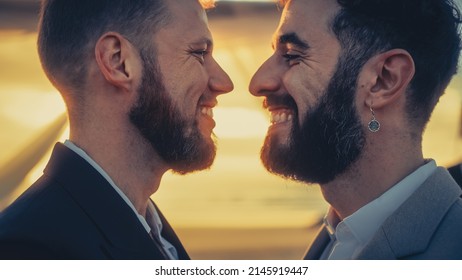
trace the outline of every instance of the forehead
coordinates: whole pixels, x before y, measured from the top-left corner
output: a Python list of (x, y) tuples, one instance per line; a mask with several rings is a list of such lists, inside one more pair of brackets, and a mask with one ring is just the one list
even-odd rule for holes
[(285, 5), (278, 28), (275, 35), (275, 38), (279, 38), (282, 34), (297, 34), (301, 39), (307, 40), (313, 37), (321, 37), (330, 33), (330, 22), (338, 12), (340, 8), (335, 0), (289, 0), (287, 4)]
[(192, 36), (202, 35), (203, 36), (210, 36), (210, 32), (208, 28), (208, 22), (205, 10), (202, 7), (198, 0), (166, 0), (167, 7), (170, 13), (171, 17), (171, 21), (165, 28), (168, 32), (174, 35), (178, 36), (178, 39), (185, 38)]

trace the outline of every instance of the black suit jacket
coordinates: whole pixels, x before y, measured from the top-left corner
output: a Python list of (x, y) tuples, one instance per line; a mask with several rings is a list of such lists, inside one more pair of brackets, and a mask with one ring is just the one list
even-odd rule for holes
[[(56, 143), (50, 160), (44, 171), (44, 175), (11, 205), (0, 214), (0, 259), (164, 259), (163, 255), (144, 228), (133, 211), (100, 173), (96, 170), (85, 160), (62, 144)], [(159, 211), (163, 226), (162, 236), (176, 247), (180, 259), (190, 259), (171, 227)]]

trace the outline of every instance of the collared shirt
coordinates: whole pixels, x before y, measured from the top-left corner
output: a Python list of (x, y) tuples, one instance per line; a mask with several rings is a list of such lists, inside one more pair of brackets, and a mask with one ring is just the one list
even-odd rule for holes
[(342, 222), (331, 207), (324, 220), (324, 223), (331, 238), (331, 241), (322, 254), (321, 259), (354, 259), (368, 243), (386, 219), (404, 203), (424, 182), (437, 168), (435, 160), (431, 160), (417, 169), (384, 193), (379, 197), (364, 206), (351, 215), (346, 217)]
[(69, 140), (64, 141), (64, 145), (73, 151), (84, 159), (101, 174), (121, 197), (134, 212), (143, 226), (147, 232), (149, 234), (158, 240), (170, 259), (178, 259), (178, 255), (176, 250), (174, 246), (161, 236), (162, 227), (163, 227), (159, 214), (156, 210), (154, 205), (150, 199), (148, 205), (147, 212), (147, 216), (150, 219), (147, 221), (144, 216), (139, 214), (135, 208), (133, 204), (129, 199), (123, 192), (114, 182), (110, 177), (103, 169), (100, 165), (95, 162), (86, 152), (77, 146)]

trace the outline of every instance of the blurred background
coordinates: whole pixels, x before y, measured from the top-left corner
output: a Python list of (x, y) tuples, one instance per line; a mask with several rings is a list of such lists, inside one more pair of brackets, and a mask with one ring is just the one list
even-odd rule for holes
[[(210, 170), (183, 176), (168, 173), (163, 178), (160, 189), (153, 197), (178, 234), (193, 259), (300, 259), (321, 221), (327, 207), (317, 186), (300, 184), (271, 175), (262, 166), (259, 159), (259, 153), (269, 122), (267, 114), (262, 108), (262, 100), (249, 95), (247, 87), (253, 74), (267, 57), (271, 55), (271, 36), (278, 24), (280, 11), (274, 2), (270, 1), (218, 1), (215, 9), (209, 11), (209, 24), (215, 40), (214, 56), (234, 82), (235, 88), (232, 93), (219, 97), (219, 104), (215, 110), (216, 130), (218, 146), (217, 159)], [(68, 134), (67, 121), (64, 104), (59, 94), (50, 84), (41, 69), (36, 49), (38, 0), (0, 0), (0, 211), (8, 205), (40, 176), (56, 141), (64, 141)], [(439, 165), (449, 166), (462, 160), (462, 143), (460, 136), (462, 75), (458, 74), (454, 79), (439, 103), (426, 130), (423, 146), (425, 157), (436, 159)]]

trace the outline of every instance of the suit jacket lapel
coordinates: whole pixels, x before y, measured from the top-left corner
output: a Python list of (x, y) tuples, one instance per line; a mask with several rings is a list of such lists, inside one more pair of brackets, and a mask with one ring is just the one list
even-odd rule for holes
[(110, 247), (102, 249), (112, 257), (118, 259), (164, 259), (162, 254), (151, 239), (149, 235), (141, 224), (133, 211), (114, 190), (110, 184), (90, 165), (82, 158), (60, 143), (56, 143), (52, 156), (44, 172), (48, 176), (52, 177), (59, 182), (62, 187), (70, 194), (78, 205), (94, 223), (101, 233), (109, 241)]
[(311, 245), (309, 247), (304, 257), (305, 260), (319, 260), (321, 257), (325, 249), (328, 245), (330, 241), (331, 240), (327, 230), (326, 226), (323, 224)]
[(433, 234), (449, 209), (461, 194), (461, 190), (448, 173), (446, 169), (439, 167), (410, 198), (394, 213), (387, 219), (373, 238), (358, 256), (359, 259), (398, 259), (423, 252), (427, 247)]

